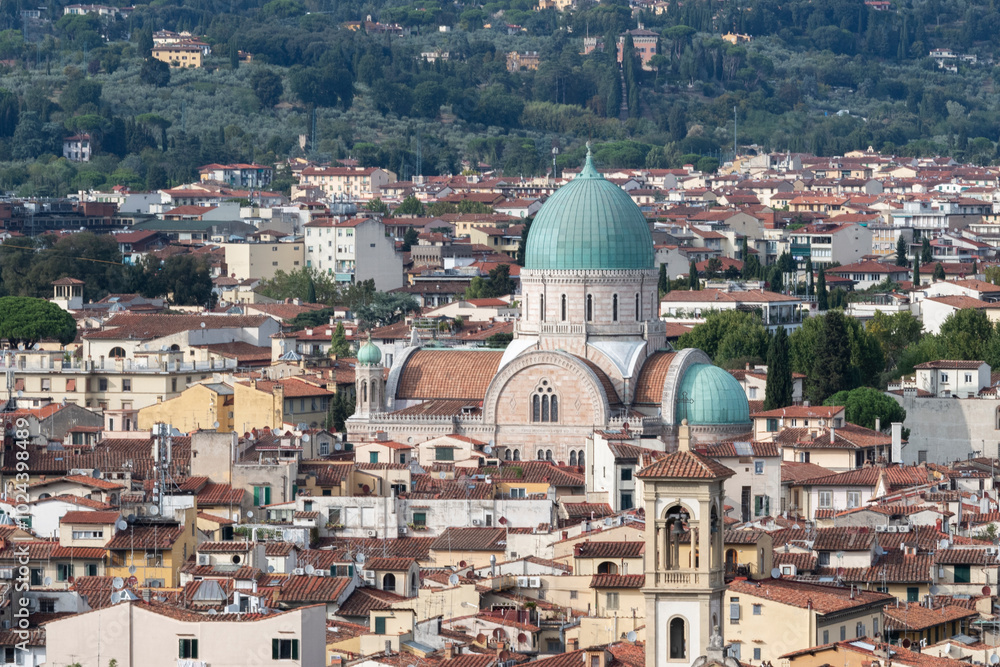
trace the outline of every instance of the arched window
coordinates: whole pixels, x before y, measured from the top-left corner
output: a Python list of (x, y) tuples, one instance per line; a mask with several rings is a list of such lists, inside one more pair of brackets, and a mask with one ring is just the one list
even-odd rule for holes
[(411, 572), (410, 577), (410, 588), (409, 597), (415, 597), (418, 595), (419, 583), (419, 579), (417, 574)]
[(520, 461), (521, 459), (520, 451), (516, 448), (513, 453), (513, 460), (516, 461)]
[(394, 574), (390, 573), (386, 573), (383, 578), (383, 584), (382, 589), (386, 591), (396, 592), (396, 582)]
[(545, 294), (541, 294), (539, 302), (540, 314), (540, 321), (544, 322), (546, 318), (545, 315)]
[(126, 351), (121, 347), (113, 347), (109, 353), (109, 358), (122, 358), (126, 357)]
[(540, 460), (544, 460), (545, 458), (544, 450), (540, 449), (539, 449), (537, 453), (537, 459)]
[(504, 456), (504, 460), (509, 461), (513, 460), (512, 459), (512, 454), (511, 450), (507, 449), (505, 452)]
[(570, 451), (569, 459), (569, 463), (571, 466), (575, 466), (577, 461), (576, 451)]
[(361, 384), (361, 402), (363, 403), (367, 402), (367, 383), (363, 381)]
[(567, 297), (564, 293), (561, 296), (561, 302), (560, 306), (561, 314), (561, 321), (566, 321), (567, 317)]
[(546, 453), (546, 460), (552, 462), (553, 458), (552, 450), (547, 450)]
[(1000, 408), (999, 406), (996, 410), (995, 426), (996, 430), (1000, 430)]
[(670, 620), (669, 625), (669, 659), (674, 660), (682, 660), (686, 659), (686, 624), (683, 618), (677, 617)]
[(641, 316), (641, 301), (640, 294), (636, 292), (635, 297), (635, 320), (640, 322)]
[(371, 384), (370, 392), (371, 398), (371, 404), (374, 406), (378, 406), (379, 402), (378, 381), (373, 380)]
[(587, 293), (586, 300), (586, 321), (589, 322), (593, 320), (593, 295)]
[(618, 568), (617, 564), (611, 561), (604, 561), (598, 565), (597, 572), (599, 574), (618, 574)]
[(583, 450), (579, 450), (577, 461), (579, 466), (584, 467), (585, 465), (585, 454)]
[(618, 321), (618, 294), (614, 294), (612, 302), (612, 320), (616, 322)]
[(548, 381), (543, 379), (536, 388), (531, 399), (531, 422), (554, 422), (558, 421), (558, 398)]

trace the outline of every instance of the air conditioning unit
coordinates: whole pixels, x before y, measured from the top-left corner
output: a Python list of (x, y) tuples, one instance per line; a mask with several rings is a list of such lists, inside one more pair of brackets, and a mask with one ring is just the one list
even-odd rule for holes
[(887, 531), (887, 527), (883, 525), (876, 525), (875, 528), (875, 532), (885, 532)]
[(211, 557), (207, 554), (198, 554), (198, 565), (211, 565)]
[(370, 538), (376, 537), (378, 535), (377, 534), (376, 530), (368, 530), (366, 535)]
[(292, 572), (292, 574), (297, 576), (301, 576), (305, 574), (304, 568), (294, 568)]
[(314, 572), (313, 576), (316, 576), (323, 577), (328, 575), (328, 571), (323, 569), (316, 569)]
[(910, 526), (906, 525), (902, 525), (898, 526), (898, 532), (901, 533), (906, 533), (910, 532)]
[(887, 532), (890, 533), (894, 533), (898, 532), (898, 527), (893, 525), (889, 525), (891, 526), (887, 526)]
[(406, 526), (400, 526), (398, 531), (400, 535), (406, 535), (408, 531)]
[(529, 577), (517, 577), (517, 586), (521, 588), (529, 588)]
[(604, 520), (604, 525), (609, 527), (613, 525), (613, 517), (606, 517)]
[(365, 583), (371, 586), (375, 586), (375, 582), (376, 578), (374, 571), (364, 571), (364, 579)]
[(475, 526), (480, 526), (482, 522), (478, 519), (472, 519), (472, 525)]
[(529, 577), (529, 588), (541, 588), (541, 582), (539, 577)]

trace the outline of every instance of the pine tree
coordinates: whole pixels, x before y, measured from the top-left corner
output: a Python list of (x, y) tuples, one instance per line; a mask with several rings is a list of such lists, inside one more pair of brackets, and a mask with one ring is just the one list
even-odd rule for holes
[(828, 310), (828, 295), (825, 277), (825, 269), (821, 268), (818, 276), (816, 289), (818, 310), (823, 311)]
[(823, 325), (819, 330), (813, 352), (814, 358), (810, 374), (809, 399), (813, 405), (821, 405), (825, 399), (840, 391), (852, 389), (851, 346), (845, 317), (841, 311), (833, 310), (825, 314)]
[(339, 358), (349, 357), (351, 353), (351, 346), (346, 336), (346, 332), (342, 322), (338, 322), (336, 327), (331, 335), (331, 344), (329, 354), (334, 357)]
[(659, 294), (662, 296), (670, 291), (670, 281), (667, 273), (666, 264), (661, 262), (659, 270), (658, 287)]
[(793, 403), (793, 390), (791, 368), (789, 357), (789, 349), (788, 338), (784, 327), (779, 326), (770, 342), (767, 354), (767, 379), (763, 409), (770, 410), (785, 407)]
[(403, 252), (407, 252), (411, 251), (413, 245), (417, 245), (419, 240), (419, 235), (415, 227), (409, 227), (405, 233), (401, 249)]
[(689, 290), (698, 290), (700, 286), (698, 278), (698, 272), (695, 261), (693, 259), (690, 261), (689, 272)]
[(907, 243), (903, 235), (901, 234), (897, 242), (896, 251), (896, 265), (906, 267), (909, 263), (907, 257)]
[(914, 287), (918, 287), (921, 283), (920, 268), (920, 256), (915, 255), (913, 265), (913, 277), (912, 281)]

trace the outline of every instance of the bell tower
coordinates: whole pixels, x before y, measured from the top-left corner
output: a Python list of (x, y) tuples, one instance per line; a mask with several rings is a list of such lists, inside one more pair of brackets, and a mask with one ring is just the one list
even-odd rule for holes
[(696, 663), (717, 662), (712, 656), (719, 653), (723, 623), (723, 600), (725, 591), (723, 526), (724, 508), (724, 481), (736, 473), (712, 459), (690, 451), (690, 429), (685, 418), (678, 429), (678, 450), (643, 469), (637, 475), (643, 482), (646, 524), (645, 588), (647, 631), (645, 664), (649, 667), (690, 667)]
[(384, 412), (386, 403), (384, 375), (381, 360), (381, 351), (373, 342), (369, 331), (368, 339), (359, 349), (357, 355), (357, 364), (355, 369), (356, 379), (356, 408), (354, 417), (361, 418), (369, 418), (378, 413)]

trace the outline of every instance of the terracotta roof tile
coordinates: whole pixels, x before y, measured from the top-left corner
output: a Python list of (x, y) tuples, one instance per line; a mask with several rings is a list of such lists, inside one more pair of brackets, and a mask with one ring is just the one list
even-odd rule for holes
[(578, 543), (574, 546), (574, 558), (641, 558), (645, 548), (645, 542), (641, 540), (633, 541), (590, 541)]
[(300, 603), (304, 602), (325, 603), (337, 601), (351, 583), (352, 579), (348, 577), (321, 577), (305, 575), (300, 576), (292, 575), (286, 578), (280, 588), (280, 601), (285, 602), (293, 602)]
[(431, 549), (437, 551), (505, 551), (506, 537), (506, 530), (502, 528), (469, 528), (449, 527), (432, 542)]
[(733, 476), (734, 472), (725, 466), (711, 459), (690, 451), (677, 451), (662, 458), (638, 472), (637, 476), (644, 479), (665, 478), (723, 479)]
[(155, 549), (170, 549), (184, 531), (184, 526), (166, 526), (150, 525), (148, 526), (131, 526), (128, 530), (119, 531), (105, 546), (110, 550)]
[(393, 604), (407, 600), (408, 599), (391, 592), (372, 588), (356, 588), (340, 606), (336, 614), (341, 617), (368, 617), (372, 610), (384, 610), (393, 608)]
[(364, 565), (365, 569), (370, 570), (403, 571), (408, 570), (417, 561), (412, 558), (397, 558), (371, 557), (366, 560)]
[(883, 614), (887, 625), (891, 623), (892, 627), (902, 630), (919, 631), (931, 628), (948, 622), (980, 616), (977, 610), (951, 605), (931, 609), (924, 607), (917, 603), (913, 604), (903, 602), (899, 607), (889, 606), (883, 609)]
[(645, 575), (637, 574), (633, 575), (607, 574), (599, 574), (593, 576), (590, 584), (590, 588), (632, 588), (637, 589), (642, 588), (645, 584)]
[(146, 340), (203, 328), (207, 329), (246, 328), (259, 327), (272, 318), (265, 316), (185, 315), (150, 314), (135, 314), (127, 313), (115, 315), (106, 322), (102, 330), (85, 333), (83, 337), (89, 339), (116, 340), (128, 338), (142, 340)]
[(419, 349), (410, 355), (400, 376), (397, 394), (398, 399), (411, 400), (451, 399), (473, 401), (481, 401), (498, 368), (503, 351), (441, 350), (431, 350)]
[(996, 566), (998, 561), (997, 556), (991, 553), (988, 548), (950, 548), (936, 552), (935, 558), (936, 564), (958, 564), (981, 565), (989, 565)]
[(646, 359), (639, 373), (635, 386), (635, 403), (641, 405), (659, 405), (662, 400), (663, 387), (669, 367), (676, 354), (672, 352), (655, 352)]
[(882, 603), (887, 605), (896, 598), (891, 595), (864, 590), (860, 591), (845, 587), (835, 587), (810, 584), (784, 579), (767, 579), (758, 581), (735, 580), (730, 583), (728, 595), (737, 594), (770, 600), (795, 607), (806, 608), (810, 606), (820, 614), (829, 614), (875, 603)]
[(69, 511), (61, 517), (60, 524), (82, 524), (105, 525), (110, 525), (115, 523), (121, 515), (119, 511)]

